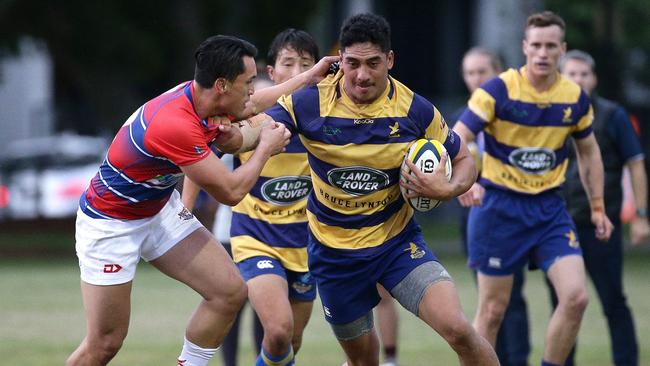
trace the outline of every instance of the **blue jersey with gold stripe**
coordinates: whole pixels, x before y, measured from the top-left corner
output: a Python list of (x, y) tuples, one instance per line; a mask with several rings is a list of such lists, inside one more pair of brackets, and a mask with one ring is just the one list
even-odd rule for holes
[(354, 254), (359, 254), (382, 251), (382, 245), (408, 229), (417, 227), (412, 218), (414, 212), (401, 196), (399, 186), (400, 168), (407, 150), (413, 141), (422, 137), (432, 138), (443, 142), (452, 159), (457, 155), (461, 140), (449, 129), (438, 110), (424, 98), (414, 93), (398, 81), (390, 77), (388, 87), (376, 101), (370, 104), (358, 105), (351, 101), (343, 90), (344, 80), (340, 72), (326, 78), (316, 86), (303, 89), (289, 96), (282, 97), (276, 105), (266, 112), (277, 121), (285, 124), (294, 134), (298, 133), (307, 150), (313, 185), (313, 190), (309, 197), (307, 209), (309, 228), (314, 238), (327, 247), (344, 250), (354, 250)]
[(535, 194), (557, 188), (564, 182), (566, 169), (568, 164), (568, 148), (566, 141), (571, 136), (578, 139), (586, 137), (592, 132), (593, 113), (587, 94), (576, 84), (558, 73), (556, 82), (548, 91), (537, 92), (525, 76), (525, 66), (519, 70), (511, 69), (484, 84), (472, 94), (467, 107), (459, 119), (476, 134), (481, 131), (485, 131), (485, 151), (483, 155), (481, 184), (526, 194)]
[[(306, 150), (296, 134), (291, 139), (284, 152), (271, 157), (265, 165), (256, 184), (240, 203), (233, 207), (233, 214), (231, 228), (231, 242), (234, 261), (238, 263), (245, 259), (257, 256), (268, 256), (278, 259), (286, 269), (298, 272), (307, 272), (307, 224), (306, 207), (307, 197), (312, 189)], [(250, 159), (252, 151), (235, 156), (235, 168)]]

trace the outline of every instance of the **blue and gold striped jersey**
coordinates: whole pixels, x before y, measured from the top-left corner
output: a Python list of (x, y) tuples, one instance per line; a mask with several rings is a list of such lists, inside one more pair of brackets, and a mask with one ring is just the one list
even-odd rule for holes
[[(265, 165), (256, 184), (240, 203), (233, 207), (233, 214), (231, 228), (231, 242), (234, 261), (238, 262), (256, 256), (268, 256), (278, 259), (284, 267), (292, 271), (307, 272), (307, 242), (308, 238), (306, 208), (307, 197), (312, 189), (306, 150), (297, 136), (292, 136), (285, 152), (271, 157)], [(235, 168), (249, 160), (253, 152), (241, 153), (235, 157)]]
[(459, 150), (461, 140), (449, 129), (438, 110), (424, 98), (414, 93), (398, 81), (390, 77), (388, 87), (376, 101), (370, 104), (358, 105), (352, 102), (343, 90), (344, 80), (340, 72), (326, 78), (316, 86), (303, 89), (289, 96), (284, 96), (267, 113), (277, 121), (285, 124), (294, 134), (299, 133), (301, 141), (307, 150), (313, 185), (313, 190), (308, 200), (307, 211), (310, 231), (315, 239), (327, 247), (344, 250), (352, 250), (359, 255), (382, 251), (382, 245), (394, 239), (407, 230), (418, 228), (412, 218), (414, 212), (401, 196), (399, 187), (400, 167), (408, 148), (415, 139), (426, 137), (442, 141), (453, 160)]
[(565, 179), (565, 174), (568, 163), (568, 147), (566, 143), (569, 136), (578, 139), (586, 137), (593, 131), (591, 127), (593, 113), (587, 94), (576, 84), (559, 74), (556, 82), (549, 90), (542, 92), (536, 91), (525, 76), (525, 66), (518, 70), (510, 69), (484, 84), (472, 94), (467, 107), (459, 119), (476, 134), (481, 131), (485, 131), (485, 151), (483, 155), (481, 184), (525, 194), (536, 194), (560, 187)]

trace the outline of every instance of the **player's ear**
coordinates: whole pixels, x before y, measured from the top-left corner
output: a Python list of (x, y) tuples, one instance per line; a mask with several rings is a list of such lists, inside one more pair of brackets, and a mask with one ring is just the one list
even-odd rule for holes
[(228, 83), (226, 79), (224, 78), (217, 78), (214, 85), (217, 91), (223, 93), (224, 93), (227, 91), (228, 87)]
[(267, 65), (266, 68), (267, 73), (269, 78), (271, 81), (275, 81), (274, 78), (274, 67), (271, 65)]
[(394, 58), (395, 56), (393, 50), (390, 50), (387, 55), (387, 64), (388, 70), (392, 69), (393, 65), (394, 65)]

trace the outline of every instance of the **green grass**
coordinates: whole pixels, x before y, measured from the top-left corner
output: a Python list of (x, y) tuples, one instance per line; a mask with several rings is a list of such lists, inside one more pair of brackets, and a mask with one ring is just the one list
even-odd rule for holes
[[(0, 358), (2, 364), (27, 366), (61, 364), (83, 337), (85, 328), (79, 288), (78, 269), (72, 253), (69, 259), (43, 260), (28, 259), (0, 260)], [(111, 364), (118, 365), (172, 365), (179, 351), (186, 320), (198, 301), (198, 296), (180, 284), (164, 276), (148, 265), (141, 263), (134, 283), (132, 321), (129, 334), (121, 351)], [(401, 311), (399, 345), (401, 364), (406, 366), (429, 365), (458, 365), (455, 355), (440, 338), (409, 313)], [(629, 302), (634, 310), (641, 352), (641, 365), (650, 366), (650, 296), (648, 281), (650, 255), (633, 250), (626, 258), (625, 281)], [(592, 286), (590, 288), (592, 302), (585, 317), (579, 339), (577, 364), (590, 366), (611, 365), (609, 339), (603, 316)], [(344, 357), (323, 318), (320, 306), (315, 306), (313, 316), (305, 334), (303, 347), (297, 358), (299, 365), (319, 366), (341, 365)], [(530, 307), (533, 349), (531, 365), (539, 365), (544, 329), (549, 313), (548, 298), (540, 272), (529, 273), (525, 291)], [(445, 255), (442, 260), (455, 278), (466, 314), (471, 317), (475, 311), (476, 295), (474, 284), (460, 257), (449, 257)], [(254, 364), (250, 341), (249, 309), (242, 329), (240, 358), (242, 366)], [(210, 364), (219, 365), (221, 360), (215, 360)]]

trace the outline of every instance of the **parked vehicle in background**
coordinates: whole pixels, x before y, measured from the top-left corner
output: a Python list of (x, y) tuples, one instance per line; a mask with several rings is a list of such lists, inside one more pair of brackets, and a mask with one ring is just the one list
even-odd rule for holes
[(57, 135), (14, 141), (4, 147), (0, 147), (0, 220), (12, 220), (46, 218), (62, 218), (74, 216), (78, 205), (78, 199), (96, 172), (98, 164), (103, 160), (109, 142), (107, 138), (86, 136), (65, 133)]

